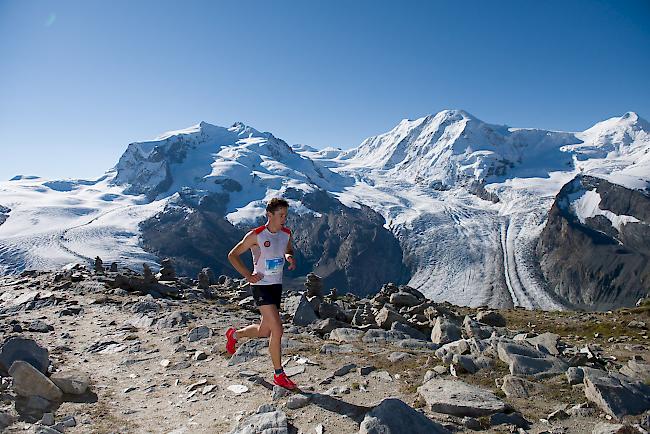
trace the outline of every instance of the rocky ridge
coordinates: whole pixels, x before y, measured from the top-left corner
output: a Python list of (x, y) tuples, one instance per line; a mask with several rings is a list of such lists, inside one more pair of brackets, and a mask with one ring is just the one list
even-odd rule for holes
[(265, 340), (241, 342), (234, 357), (225, 353), (223, 333), (229, 325), (242, 326), (258, 318), (247, 283), (202, 269), (197, 279), (178, 277), (170, 260), (156, 275), (147, 266), (142, 274), (115, 266), (105, 267), (98, 257), (93, 270), (77, 264), (55, 272), (30, 272), (0, 278), (0, 363), (1, 387), (0, 424), (6, 432), (159, 432), (170, 433), (225, 432), (324, 433), (328, 432), (390, 433), (503, 432), (558, 433), (647, 432), (650, 428), (650, 355), (648, 348), (650, 300), (641, 299), (637, 308), (605, 312), (547, 312), (513, 309), (470, 308), (431, 302), (421, 292), (404, 285), (386, 284), (371, 298), (339, 294), (311, 273), (303, 290), (286, 293), (282, 313), (286, 324), (283, 339), (285, 371), (302, 387), (296, 394), (271, 386)]

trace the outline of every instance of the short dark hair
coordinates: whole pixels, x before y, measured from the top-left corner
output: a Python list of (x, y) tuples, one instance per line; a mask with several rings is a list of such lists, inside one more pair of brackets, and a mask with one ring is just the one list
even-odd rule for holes
[(284, 199), (280, 198), (272, 198), (268, 203), (266, 207), (266, 211), (272, 213), (273, 213), (280, 208), (287, 208), (289, 207), (289, 203)]

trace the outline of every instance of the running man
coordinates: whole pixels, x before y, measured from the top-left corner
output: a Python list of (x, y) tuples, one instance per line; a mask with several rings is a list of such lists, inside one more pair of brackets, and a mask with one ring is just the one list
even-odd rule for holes
[[(237, 341), (242, 338), (250, 338), (269, 337), (269, 351), (274, 370), (274, 384), (292, 390), (298, 387), (286, 376), (281, 363), (281, 340), (283, 333), (283, 326), (279, 314), (281, 303), (283, 270), (285, 261), (289, 264), (288, 270), (295, 270), (296, 264), (293, 255), (291, 231), (285, 227), (289, 204), (285, 199), (272, 198), (268, 203), (266, 209), (267, 223), (247, 233), (244, 237), (228, 254), (228, 259), (234, 267), (251, 285), (253, 296), (262, 318), (259, 324), (253, 324), (238, 330), (232, 327), (227, 330), (226, 335), (227, 340), (226, 349), (230, 354), (234, 354)], [(240, 255), (251, 249), (254, 267), (251, 273), (241, 260)]]

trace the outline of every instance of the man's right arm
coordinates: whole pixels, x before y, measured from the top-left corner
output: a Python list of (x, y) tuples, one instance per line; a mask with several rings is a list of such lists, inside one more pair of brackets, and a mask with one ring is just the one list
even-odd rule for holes
[(229, 252), (228, 259), (235, 269), (250, 283), (256, 283), (263, 278), (261, 275), (250, 272), (240, 259), (240, 255), (248, 250), (257, 243), (257, 236), (252, 230)]

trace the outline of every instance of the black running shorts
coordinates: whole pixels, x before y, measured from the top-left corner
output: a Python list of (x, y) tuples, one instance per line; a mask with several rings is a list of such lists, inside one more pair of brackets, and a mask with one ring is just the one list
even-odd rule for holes
[(275, 304), (279, 311), (281, 306), (282, 284), (272, 284), (270, 285), (251, 285), (253, 297), (257, 306), (270, 305)]

